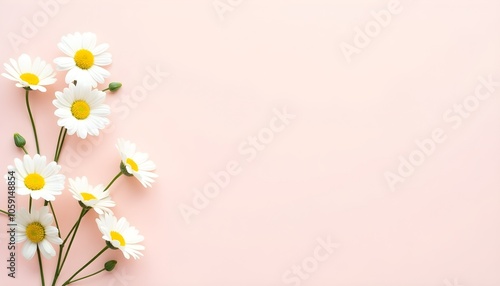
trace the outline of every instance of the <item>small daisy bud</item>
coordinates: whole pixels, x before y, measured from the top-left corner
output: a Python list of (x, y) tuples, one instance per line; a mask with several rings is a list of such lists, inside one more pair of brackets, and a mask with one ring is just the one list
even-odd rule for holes
[(115, 267), (117, 263), (117, 261), (115, 260), (111, 260), (107, 262), (106, 262), (104, 266), (105, 270), (109, 272), (110, 271), (112, 271)]
[(14, 136), (14, 141), (16, 146), (20, 148), (24, 147), (26, 143), (26, 141), (19, 133), (15, 133)]
[(116, 82), (111, 82), (108, 87), (108, 89), (112, 92), (113, 92), (121, 88), (122, 87), (122, 83)]

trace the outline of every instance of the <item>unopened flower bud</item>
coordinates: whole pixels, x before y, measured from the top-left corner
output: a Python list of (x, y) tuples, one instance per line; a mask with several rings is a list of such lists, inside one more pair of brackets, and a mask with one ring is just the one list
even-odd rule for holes
[(111, 82), (108, 87), (108, 89), (112, 92), (113, 92), (121, 88), (122, 87), (122, 83), (116, 82)]
[(24, 147), (26, 143), (26, 142), (25, 138), (20, 135), (19, 133), (15, 133), (14, 136), (14, 141), (16, 146), (20, 148)]
[(110, 271), (112, 271), (115, 267), (117, 263), (117, 261), (115, 260), (111, 260), (107, 262), (106, 262), (104, 266), (105, 270), (109, 272)]

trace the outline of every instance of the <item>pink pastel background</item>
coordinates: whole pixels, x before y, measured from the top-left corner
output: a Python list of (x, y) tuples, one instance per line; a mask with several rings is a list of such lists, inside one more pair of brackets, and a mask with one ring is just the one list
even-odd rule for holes
[[(159, 177), (152, 189), (144, 189), (134, 178), (121, 178), (112, 188), (116, 215), (125, 217), (145, 235), (143, 259), (125, 260), (119, 251), (108, 251), (84, 273), (98, 270), (107, 259), (119, 259), (116, 270), (74, 285), (121, 286), (272, 286), (277, 285), (344, 286), (499, 286), (500, 278), (500, 90), (496, 90), (455, 129), (442, 116), (475, 92), (480, 76), (500, 81), (500, 2), (495, 0), (463, 1), (400, 0), (400, 13), (392, 14), (390, 22), (348, 61), (341, 49), (342, 43), (353, 45), (357, 27), (362, 29), (391, 1), (383, 0), (236, 0), (104, 1), (50, 0), (30, 1), (0, 0), (0, 63), (25, 53), (51, 61), (62, 54), (56, 47), (62, 35), (79, 31), (96, 33), (99, 41), (109, 43), (113, 59), (108, 80), (123, 82), (123, 89), (107, 98), (112, 109), (111, 124), (98, 138), (79, 139), (69, 136), (60, 160), (66, 177), (87, 176), (92, 184), (107, 184), (118, 171), (119, 157), (114, 144), (119, 137), (133, 141), (156, 162)], [(31, 153), (35, 149), (22, 91), (4, 77), (0, 79), (1, 101), (0, 124), (0, 165), (5, 168), (23, 153), (12, 144), (12, 133), (18, 132), (26, 136)], [(32, 92), (31, 101), (40, 136), (42, 153), (52, 158), (59, 130), (52, 103), (54, 92), (65, 88), (64, 72), (57, 73), (58, 82), (45, 93)], [(443, 131), (447, 140), (436, 145), (432, 154), (392, 191), (383, 174), (397, 171), (401, 156), (407, 158), (417, 147), (415, 141), (429, 138), (437, 127)], [(60, 281), (66, 279), (105, 245), (90, 213), (84, 222)], [(27, 262), (18, 251), (17, 279), (7, 277), (6, 217), (0, 217), (0, 285), (40, 285), (36, 259)], [(179, 208), (193, 205), (195, 190), (214, 183), (210, 174), (223, 171), (231, 161), (239, 166), (239, 173), (187, 223)], [(80, 211), (77, 204), (67, 191), (54, 203), (63, 234), (67, 232)], [(269, 139), (268, 128), (283, 109), (295, 116)], [(320, 241), (330, 239), (339, 246), (321, 262), (314, 257)], [(250, 160), (248, 138), (260, 134), (269, 142)], [(306, 279), (290, 274), (296, 264), (304, 269), (303, 262), (310, 270)], [(0, 209), (6, 209), (7, 186), (0, 188)], [(56, 258), (44, 265), (48, 274), (52, 272)], [(25, 206), (26, 197), (18, 197), (19, 207)]]

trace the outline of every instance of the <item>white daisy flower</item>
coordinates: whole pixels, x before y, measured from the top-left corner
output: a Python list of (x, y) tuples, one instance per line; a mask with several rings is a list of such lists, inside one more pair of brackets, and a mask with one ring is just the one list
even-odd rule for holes
[(108, 208), (116, 206), (115, 202), (110, 199), (109, 194), (109, 190), (104, 191), (104, 186), (100, 184), (94, 187), (89, 184), (87, 179), (85, 176), (81, 178), (78, 177), (74, 180), (70, 178), (68, 183), (70, 184), (69, 188), (74, 198), (80, 202), (85, 206), (93, 208), (95, 212), (99, 214), (103, 214), (106, 212), (112, 214), (112, 211)]
[(49, 207), (45, 206), (38, 211), (33, 209), (30, 214), (26, 209), (21, 209), (16, 215), (16, 242), (19, 243), (25, 241), (22, 251), (23, 256), (28, 260), (32, 258), (38, 247), (45, 258), (50, 258), (56, 255), (56, 252), (51, 244), (60, 245), (63, 241), (58, 235), (58, 229), (54, 226), (51, 225), (54, 219), (53, 215), (49, 211)]
[(129, 259), (131, 255), (135, 259), (137, 259), (143, 255), (140, 251), (146, 248), (142, 245), (137, 244), (144, 240), (144, 237), (140, 235), (137, 229), (129, 224), (127, 220), (123, 217), (118, 220), (116, 217), (111, 214), (106, 213), (95, 220), (99, 229), (103, 235), (103, 239), (107, 241), (112, 248), (119, 249), (123, 252), (125, 258)]
[(56, 92), (56, 99), (52, 102), (58, 109), (53, 113), (60, 118), (57, 122), (59, 126), (64, 126), (67, 130), (68, 134), (72, 135), (76, 133), (78, 137), (85, 139), (88, 134), (95, 136), (99, 135), (99, 129), (103, 129), (110, 122), (107, 117), (110, 113), (110, 107), (104, 103), (106, 97), (105, 93), (96, 89), (92, 90), (90, 86), (78, 83), (76, 86), (72, 83), (61, 92)]
[(23, 161), (17, 158), (14, 160), (15, 172), (17, 179), (17, 185), (16, 192), (21, 195), (29, 195), (36, 200), (41, 198), (48, 201), (52, 201), (55, 200), (55, 195), (60, 195), (64, 187), (65, 176), (59, 173), (62, 167), (53, 161), (48, 164), (46, 162), (46, 157), (35, 154), (33, 158), (28, 155), (24, 155)]
[(133, 176), (137, 178), (141, 183), (145, 187), (151, 187), (151, 183), (159, 176), (151, 171), (155, 171), (156, 165), (149, 159), (149, 155), (146, 153), (136, 152), (136, 145), (130, 142), (120, 138), (116, 146), (119, 150), (122, 162), (121, 163), (121, 169), (124, 174), (128, 176)]
[(111, 64), (112, 60), (112, 57), (110, 53), (106, 52), (109, 46), (108, 44), (101, 44), (96, 46), (96, 35), (88, 32), (81, 34), (77, 32), (77, 33), (67, 35), (62, 37), (61, 41), (58, 45), (59, 49), (69, 57), (59, 57), (54, 60), (58, 70), (69, 70), (65, 78), (66, 83), (70, 83), (76, 81), (80, 84), (92, 85), (92, 87), (96, 87), (98, 83), (103, 83), (105, 78), (109, 76), (109, 72), (101, 67)]
[(4, 63), (4, 67), (8, 73), (2, 73), (3, 76), (10, 80), (17, 81), (16, 86), (23, 88), (29, 88), (32, 90), (38, 90), (42, 92), (47, 91), (44, 86), (52, 84), (56, 81), (55, 74), (51, 66), (37, 56), (33, 62), (28, 54), (23, 54), (18, 58), (17, 62), (11, 58), (10, 61), (10, 66), (8, 63)]

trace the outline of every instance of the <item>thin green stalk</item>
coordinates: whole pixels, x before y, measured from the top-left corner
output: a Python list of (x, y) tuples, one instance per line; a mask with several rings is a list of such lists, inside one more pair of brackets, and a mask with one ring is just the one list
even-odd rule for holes
[[(60, 143), (57, 150), (56, 149), (55, 160), (53, 161), (57, 162), (58, 161), (61, 154), (62, 149), (63, 147), (67, 132), (67, 130), (65, 127), (64, 129)], [(63, 128), (64, 127), (62, 127), (61, 132)]]
[(55, 285), (60, 274), (60, 268), (63, 251), (65, 245), (68, 239), (71, 235), (75, 229), (78, 223), (78, 220), (73, 226), (67, 235), (62, 244), (59, 245), (59, 251), (57, 263), (56, 270), (54, 274), (53, 282), (52, 286), (56, 286)]
[(31, 213), (32, 205), (32, 198), (30, 195), (29, 202), (29, 213)]
[(68, 234), (67, 235), (63, 242), (64, 245), (70, 237), (73, 232), (75, 229), (78, 223), (78, 221), (75, 222), (75, 223)]
[(61, 272), (66, 260), (70, 250), (73, 242), (76, 236), (76, 234), (77, 232), (82, 219), (86, 214), (89, 211), (83, 208), (82, 207), (82, 211), (76, 224), (76, 227), (75, 227), (67, 249), (66, 248), (66, 252), (58, 270), (59, 274)]
[(60, 274), (60, 270), (59, 272), (58, 270), (60, 266), (61, 259), (64, 246), (64, 241), (63, 243), (59, 245), (59, 251), (57, 264), (56, 269), (54, 273), (53, 281), (52, 286), (55, 286), (58, 278)]
[(34, 134), (36, 146), (37, 154), (40, 154), (40, 150), (39, 145), (37, 133), (35, 124), (31, 110), (29, 100), (29, 93), (30, 89), (28, 88), (26, 88), (26, 104), (30, 119), (32, 127)]
[(54, 161), (56, 161), (59, 150), (59, 146), (60, 146), (62, 134), (63, 133), (64, 127), (61, 127), (58, 137), (58, 139), (55, 152), (54, 153)]
[(76, 272), (65, 282), (64, 283), (62, 286), (65, 286), (73, 282), (75, 281), (71, 281), (71, 280), (88, 266), (93, 262), (103, 253), (108, 249), (110, 248), (107, 245), (97, 254), (89, 261)]
[(23, 145), (21, 148), (24, 152), (26, 154), (28, 154), (28, 152)]
[(120, 170), (120, 173), (117, 174), (107, 186), (103, 191), (104, 191), (108, 190), (111, 185), (123, 174)]
[(51, 201), (48, 202), (49, 205), (54, 218), (55, 223), (58, 230), (58, 236), (61, 237), (60, 232), (60, 230), (56, 214)]
[(87, 278), (91, 277), (100, 273), (106, 270), (104, 267), (103, 269), (102, 269), (91, 274), (77, 279), (69, 282), (68, 284), (83, 280)]
[(42, 286), (45, 286), (45, 281), (44, 276), (42, 263), (41, 256), (39, 248), (37, 248), (37, 253), (39, 265), (41, 280)]
[(0, 213), (3, 213), (8, 216), (11, 216), (11, 214), (10, 214), (6, 211), (0, 209)]
[[(45, 205), (49, 205), (54, 218), (55, 223), (58, 230), (58, 235), (61, 239), (61, 234), (57, 218), (55, 211), (53, 207), (52, 202), (48, 201), (45, 201)], [(59, 267), (59, 265), (60, 259), (64, 244), (64, 242), (60, 245), (59, 246), (59, 254), (58, 258), (57, 267)], [(59, 274), (57, 271), (58, 268), (56, 268), (56, 269), (53, 282), (53, 286), (55, 286), (56, 281), (57, 277)]]

